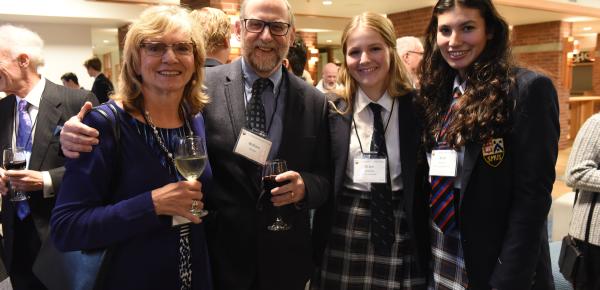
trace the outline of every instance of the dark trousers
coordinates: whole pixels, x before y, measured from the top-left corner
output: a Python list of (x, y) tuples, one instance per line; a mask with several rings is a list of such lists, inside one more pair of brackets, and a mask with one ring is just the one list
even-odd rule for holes
[(12, 263), (9, 274), (11, 283), (14, 290), (43, 290), (47, 289), (32, 272), (32, 267), (41, 246), (41, 242), (30, 215), (22, 221), (15, 217), (14, 230), (13, 255)]
[(582, 251), (585, 257), (584, 259), (586, 263), (587, 269), (587, 281), (575, 281), (574, 286), (575, 290), (600, 290), (600, 246), (598, 246), (583, 242), (578, 240), (578, 245)]

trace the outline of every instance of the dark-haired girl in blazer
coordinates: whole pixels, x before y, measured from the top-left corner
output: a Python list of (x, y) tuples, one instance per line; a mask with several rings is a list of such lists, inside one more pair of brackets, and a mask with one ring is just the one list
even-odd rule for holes
[(554, 166), (557, 158), (559, 131), (557, 94), (551, 81), (543, 75), (524, 69), (518, 69), (511, 62), (508, 25), (499, 15), (490, 0), (438, 0), (427, 30), (424, 59), (422, 65), (420, 100), (425, 112), (424, 144), (429, 157), (429, 194), (432, 261), (432, 276), (429, 285), (430, 289), (554, 289), (550, 267), (546, 221), (551, 202), (551, 191), (555, 176)]

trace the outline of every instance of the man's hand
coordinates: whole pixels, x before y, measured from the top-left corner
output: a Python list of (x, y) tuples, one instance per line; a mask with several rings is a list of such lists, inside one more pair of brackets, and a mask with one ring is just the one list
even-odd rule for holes
[(298, 172), (292, 171), (287, 171), (276, 176), (276, 182), (287, 182), (286, 184), (279, 187), (274, 188), (271, 192), (272, 195), (271, 200), (275, 206), (283, 206), (289, 204), (296, 203), (303, 200), (305, 197), (305, 186), (302, 178)]
[(5, 175), (9, 178), (12, 188), (16, 191), (23, 191), (27, 192), (43, 190), (43, 179), (42, 172), (38, 171), (28, 170), (9, 170), (5, 171)]
[(81, 122), (84, 117), (92, 108), (92, 102), (86, 102), (82, 107), (80, 111), (77, 115), (70, 118), (64, 125), (60, 135), (61, 148), (64, 155), (70, 158), (79, 158), (79, 152), (92, 152), (92, 145), (96, 145), (99, 141), (98, 139), (99, 133), (97, 130), (86, 125)]

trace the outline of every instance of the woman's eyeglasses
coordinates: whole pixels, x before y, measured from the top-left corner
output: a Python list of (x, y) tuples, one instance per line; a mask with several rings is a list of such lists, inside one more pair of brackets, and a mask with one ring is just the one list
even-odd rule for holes
[(139, 45), (149, 56), (162, 56), (166, 52), (168, 48), (171, 48), (176, 55), (189, 55), (193, 54), (195, 44), (192, 42), (181, 42), (170, 44), (166, 44), (162, 42), (144, 42)]

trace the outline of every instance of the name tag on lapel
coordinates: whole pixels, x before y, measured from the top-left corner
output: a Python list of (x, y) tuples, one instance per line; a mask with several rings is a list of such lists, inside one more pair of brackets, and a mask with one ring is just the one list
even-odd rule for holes
[(267, 138), (249, 130), (245, 128), (242, 128), (238, 137), (238, 139), (234, 148), (234, 152), (252, 161), (261, 165), (265, 164), (272, 145), (272, 141)]

